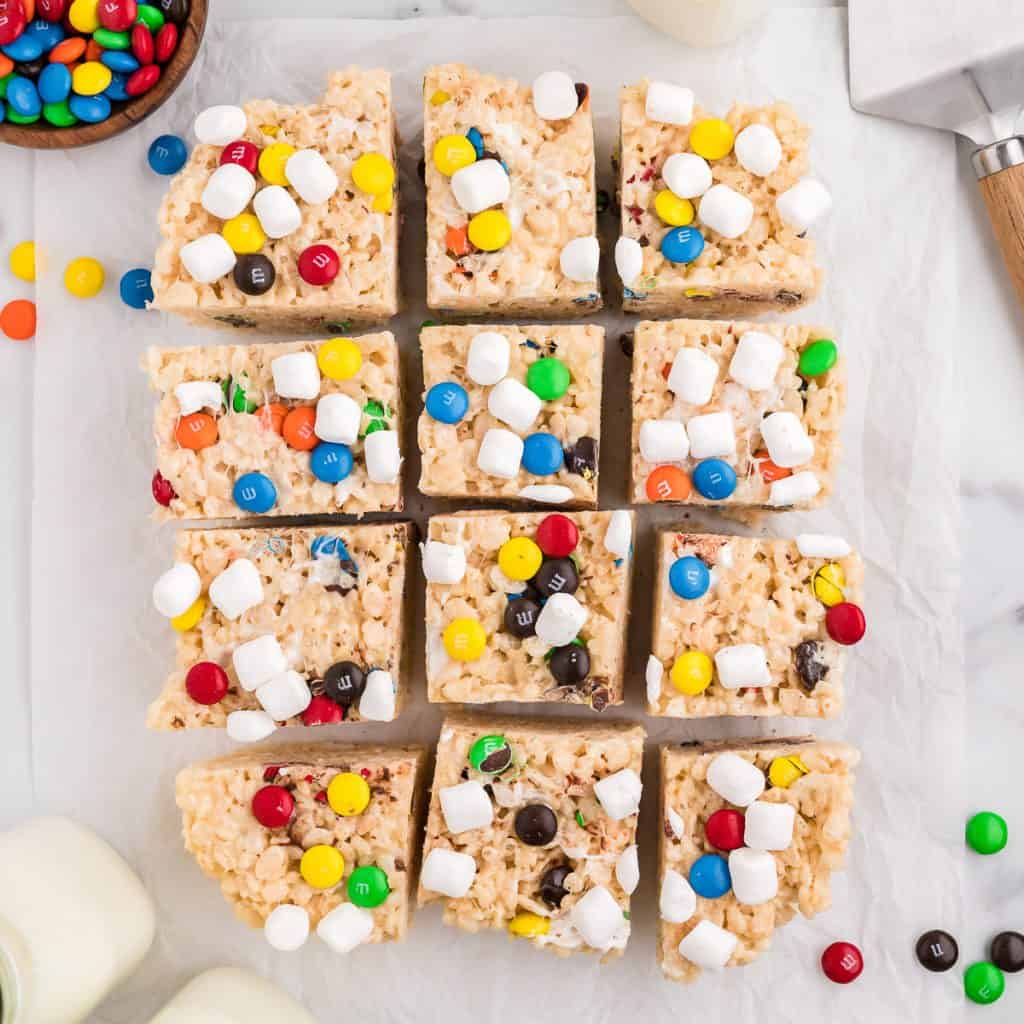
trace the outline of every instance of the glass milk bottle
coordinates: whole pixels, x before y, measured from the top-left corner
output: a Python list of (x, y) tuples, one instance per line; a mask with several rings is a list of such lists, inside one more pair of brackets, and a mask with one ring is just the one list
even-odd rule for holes
[(731, 41), (740, 35), (770, 7), (773, 0), (628, 0), (635, 11), (657, 29), (685, 43), (696, 46), (715, 46)]
[(151, 1020), (150, 1024), (316, 1024), (315, 1019), (286, 992), (262, 977), (249, 971), (231, 967), (220, 967), (205, 972), (192, 980)]
[(0, 834), (0, 1024), (78, 1024), (120, 983), (135, 970), (147, 952), (154, 936), (154, 910), (149, 896), (128, 864), (105, 842), (91, 831), (66, 818), (43, 816)]

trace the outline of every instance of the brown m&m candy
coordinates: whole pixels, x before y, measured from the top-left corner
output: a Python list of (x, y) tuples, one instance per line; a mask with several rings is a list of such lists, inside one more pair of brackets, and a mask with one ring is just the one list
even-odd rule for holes
[(1017, 973), (1024, 969), (1024, 934), (1012, 931), (1005, 931), (996, 936), (992, 941), (990, 947), (990, 959), (1001, 970), (1008, 973)]
[(514, 824), (516, 835), (524, 844), (532, 846), (545, 846), (554, 840), (558, 829), (557, 817), (550, 807), (543, 804), (529, 804), (520, 809), (515, 816)]
[(951, 969), (956, 963), (958, 959), (958, 946), (952, 935), (942, 930), (935, 929), (926, 932), (919, 937), (915, 949), (916, 955), (920, 963), (929, 971), (940, 973)]
[(238, 259), (234, 268), (233, 277), (236, 285), (244, 293), (250, 295), (262, 295), (272, 287), (276, 278), (276, 272), (272, 263), (266, 256), (257, 253), (241, 255)]

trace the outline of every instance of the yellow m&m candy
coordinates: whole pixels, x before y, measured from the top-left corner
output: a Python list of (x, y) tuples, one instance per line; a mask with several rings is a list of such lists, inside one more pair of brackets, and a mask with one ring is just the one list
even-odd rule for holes
[(78, 32), (89, 35), (96, 31), (101, 25), (98, 13), (99, 0), (74, 0), (68, 11), (68, 19), (70, 23)]
[(660, 219), (665, 223), (671, 226), (686, 226), (694, 220), (694, 209), (692, 203), (687, 199), (679, 197), (669, 189), (664, 189), (655, 196), (655, 210)]
[(206, 602), (203, 597), (199, 597), (186, 611), (175, 617), (171, 618), (170, 622), (173, 628), (179, 632), (188, 632), (196, 626), (204, 614), (206, 606)]
[(468, 236), (473, 245), (483, 251), (496, 251), (504, 247), (510, 241), (512, 230), (511, 224), (506, 214), (500, 210), (488, 209), (476, 215), (468, 222)]
[(710, 657), (703, 652), (694, 650), (685, 653), (676, 658), (670, 673), (671, 682), (677, 691), (686, 695), (696, 695), (701, 693), (710, 685), (713, 675), (713, 664)]
[(770, 783), (777, 788), (787, 788), (798, 779), (810, 771), (798, 756), (787, 756), (774, 758), (770, 765), (768, 775)]
[(286, 164), (295, 151), (294, 147), (284, 142), (272, 144), (263, 149), (258, 159), (258, 169), (261, 176), (271, 185), (285, 186), (289, 184), (285, 171)]
[(451, 97), (449, 93), (443, 90), (438, 89), (431, 95), (430, 100), (431, 105), (435, 106), (439, 106), (449, 101)]
[(841, 566), (837, 563), (828, 563), (816, 572), (813, 582), (813, 589), (816, 596), (822, 603), (828, 607), (841, 603), (844, 599), (843, 587), (845, 586), (845, 575)]
[(691, 131), (689, 140), (692, 151), (707, 160), (715, 160), (723, 158), (732, 150), (734, 142), (734, 133), (732, 128), (726, 121), (716, 118), (709, 118), (696, 123)]
[(466, 662), (478, 659), (483, 653), (486, 647), (487, 638), (484, 629), (476, 619), (460, 618), (452, 621), (443, 631), (442, 640), (446, 651), (452, 659)]
[(239, 254), (251, 254), (259, 252), (266, 241), (266, 236), (258, 219), (253, 213), (243, 213), (227, 221), (223, 224), (221, 232), (233, 251)]
[(65, 286), (70, 293), (80, 298), (89, 298), (94, 296), (102, 290), (105, 279), (105, 274), (102, 265), (94, 258), (82, 257), (73, 260), (69, 263), (65, 271), (64, 280)]
[(322, 890), (332, 888), (340, 882), (344, 874), (345, 864), (343, 856), (335, 847), (324, 845), (316, 845), (305, 851), (300, 862), (300, 874), (311, 887)]
[(433, 149), (433, 159), (436, 167), (444, 176), (449, 177), (462, 168), (476, 162), (477, 158), (476, 149), (467, 137), (463, 135), (447, 135), (438, 140)]
[(9, 266), (15, 277), (27, 282), (34, 282), (36, 277), (35, 250), (35, 244), (31, 240), (17, 244), (11, 251), (9, 257)]
[(383, 155), (379, 153), (364, 153), (353, 164), (351, 173), (354, 184), (362, 191), (371, 195), (378, 196), (391, 190), (395, 179), (395, 172), (392, 163)]
[(513, 936), (531, 938), (547, 934), (550, 928), (550, 919), (530, 912), (521, 912), (512, 919), (508, 926), (508, 930)]
[(323, 375), (333, 380), (345, 380), (353, 378), (360, 370), (362, 363), (361, 352), (357, 343), (351, 339), (338, 337), (330, 339), (321, 345), (317, 354), (318, 367)]
[(327, 788), (327, 800), (330, 807), (340, 816), (356, 816), (362, 813), (369, 804), (371, 795), (370, 787), (363, 777), (351, 772), (341, 772), (332, 779)]
[(498, 555), (499, 568), (510, 580), (523, 581), (531, 579), (539, 570), (543, 561), (543, 553), (539, 546), (528, 537), (516, 537), (505, 542), (500, 549)]
[(112, 72), (107, 66), (97, 61), (86, 61), (74, 69), (72, 77), (72, 89), (76, 94), (84, 96), (93, 96), (101, 93), (108, 88), (112, 80)]

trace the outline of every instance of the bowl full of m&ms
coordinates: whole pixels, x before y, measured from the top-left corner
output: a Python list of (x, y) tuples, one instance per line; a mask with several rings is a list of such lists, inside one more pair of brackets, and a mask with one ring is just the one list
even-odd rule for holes
[(102, 141), (132, 127), (161, 105), (181, 82), (197, 54), (206, 24), (208, 0), (0, 0), (0, 142), (34, 148), (68, 148)]

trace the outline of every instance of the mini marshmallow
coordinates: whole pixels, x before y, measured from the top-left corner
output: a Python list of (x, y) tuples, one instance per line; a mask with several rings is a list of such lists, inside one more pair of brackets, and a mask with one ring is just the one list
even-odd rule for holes
[(696, 894), (689, 882), (683, 875), (668, 867), (664, 872), (659, 899), (659, 913), (662, 919), (670, 923), (683, 923), (689, 920), (696, 911), (697, 903)]
[(270, 239), (280, 239), (293, 233), (301, 227), (302, 217), (299, 207), (287, 189), (278, 185), (262, 188), (253, 198), (253, 208), (263, 230)]
[(163, 573), (155, 582), (152, 589), (152, 599), (157, 612), (168, 618), (174, 618), (182, 614), (192, 606), (201, 594), (201, 580), (193, 565), (179, 562), (174, 564), (172, 568)]
[(453, 834), (457, 835), (470, 830), (489, 826), (493, 818), (493, 807), (486, 791), (479, 782), (470, 780), (457, 785), (441, 788), (439, 794), (442, 812), (447, 830)]
[(523, 441), (518, 435), (502, 428), (490, 428), (485, 434), (478, 451), (477, 467), (489, 475), (512, 479), (518, 475), (524, 446)]
[(622, 909), (608, 890), (602, 886), (595, 886), (586, 892), (570, 911), (570, 921), (588, 946), (600, 950), (609, 947), (616, 935), (625, 924)]
[(264, 924), (264, 935), (267, 942), (273, 949), (283, 952), (292, 952), (302, 947), (308, 939), (310, 928), (309, 914), (305, 908), (292, 904), (281, 904), (274, 908), (268, 916)]
[(358, 403), (348, 395), (340, 393), (331, 393), (320, 397), (317, 403), (314, 430), (315, 435), (323, 441), (348, 445), (354, 444), (358, 439), (362, 416), (362, 412)]
[(690, 453), (693, 458), (700, 459), (712, 457), (729, 456), (735, 454), (736, 448), (732, 414), (726, 410), (692, 417), (687, 421), (686, 428), (690, 443)]
[(367, 940), (372, 934), (374, 927), (374, 917), (370, 912), (351, 903), (347, 902), (340, 904), (333, 910), (322, 918), (316, 929), (317, 934), (334, 953), (346, 954)]
[(531, 390), (519, 381), (513, 378), (506, 377), (494, 386), (488, 394), (488, 410), (492, 416), (521, 433), (528, 431), (534, 423), (542, 408), (542, 400)]
[(475, 214), (487, 209), (504, 203), (508, 200), (511, 191), (509, 175), (498, 160), (488, 158), (478, 160), (455, 171), (450, 180), (452, 190), (455, 200), (464, 211), (470, 214)]
[(216, 105), (205, 109), (196, 116), (193, 127), (197, 139), (202, 143), (220, 146), (224, 146), (243, 136), (246, 130), (247, 122), (245, 113), (240, 107), (232, 105)]
[(720, 685), (727, 689), (737, 689), (743, 687), (759, 687), (772, 685), (772, 680), (764, 648), (757, 644), (749, 643), (722, 647), (715, 654), (714, 659)]
[(792, 804), (755, 801), (747, 807), (745, 814), (745, 824), (744, 839), (745, 845), (756, 850), (782, 851), (788, 849), (792, 843), (796, 812)]
[(226, 733), (233, 740), (244, 743), (257, 742), (270, 736), (277, 728), (275, 720), (264, 710), (237, 710), (229, 713), (226, 720)]
[(563, 504), (573, 499), (575, 495), (571, 488), (564, 485), (543, 484), (541, 485), (529, 485), (520, 489), (517, 496), (526, 500), (546, 504)]
[(685, 824), (680, 814), (672, 807), (668, 807), (666, 811), (666, 817), (670, 828), (675, 838), (680, 839), (686, 834)]
[(285, 175), (289, 183), (303, 200), (310, 204), (318, 204), (326, 202), (336, 193), (339, 183), (336, 173), (320, 153), (315, 148), (296, 151), (285, 163)]
[(706, 404), (710, 399), (720, 371), (717, 361), (698, 348), (682, 348), (676, 353), (667, 381), (668, 388), (684, 402), (698, 406)]
[(537, 76), (532, 85), (532, 101), (536, 114), (544, 120), (561, 120), (572, 116), (578, 107), (579, 101), (573, 79), (563, 71), (549, 71)]
[(778, 467), (789, 468), (805, 464), (813, 458), (814, 444), (796, 413), (788, 411), (780, 411), (769, 414), (761, 422), (760, 427), (770, 458)]
[(397, 430), (380, 430), (367, 435), (364, 441), (364, 456), (369, 480), (374, 483), (390, 484), (397, 480), (402, 463)]
[(695, 965), (704, 969), (717, 970), (724, 968), (736, 948), (738, 940), (734, 934), (707, 920), (701, 920), (692, 931), (687, 934), (678, 945), (678, 953)]
[(507, 375), (510, 361), (510, 345), (508, 339), (498, 331), (481, 331), (474, 335), (470, 343), (466, 365), (467, 376), (475, 383), (485, 387), (495, 385)]
[(174, 394), (179, 406), (180, 415), (185, 416), (190, 415), (206, 407), (216, 413), (222, 409), (224, 401), (224, 394), (220, 384), (215, 381), (188, 381), (177, 385), (174, 389)]
[(286, 671), (288, 667), (287, 658), (275, 636), (271, 634), (266, 634), (239, 645), (232, 654), (232, 662), (241, 687), (247, 691), (253, 691), (276, 676)]
[(776, 209), (782, 222), (799, 233), (806, 231), (815, 222), (829, 212), (832, 206), (831, 196), (826, 187), (814, 179), (804, 178), (776, 198)]
[(642, 423), (639, 434), (639, 445), (641, 457), (648, 462), (662, 463), (683, 461), (687, 456), (691, 447), (685, 425), (679, 420), (662, 419), (664, 420), (647, 420)]
[(650, 81), (647, 87), (645, 103), (645, 115), (648, 120), (675, 125), (688, 125), (693, 118), (694, 94), (692, 90), (675, 84), (662, 81)]
[(594, 794), (608, 816), (617, 821), (638, 812), (642, 791), (641, 777), (631, 768), (625, 768), (605, 777), (594, 784)]
[(537, 618), (535, 629), (536, 637), (550, 647), (559, 647), (569, 644), (575, 639), (588, 617), (587, 609), (570, 593), (558, 593), (551, 596), (544, 604)]
[(631, 895), (636, 889), (639, 883), (640, 877), (638, 854), (638, 848), (636, 844), (632, 844), (623, 850), (616, 861), (615, 872), (616, 880), (627, 895)]
[(650, 654), (647, 661), (645, 669), (646, 697), (649, 704), (656, 704), (660, 697), (664, 667), (661, 661), (654, 655)]
[(796, 536), (796, 544), (799, 552), (803, 557), (822, 558), (843, 558), (851, 553), (851, 546), (844, 538), (832, 535), (803, 533)]
[(762, 124), (750, 124), (736, 136), (734, 143), (734, 151), (741, 166), (752, 174), (762, 177), (770, 175), (777, 167), (781, 160), (782, 152), (780, 141), (773, 130)]
[(624, 286), (628, 287), (632, 286), (643, 271), (643, 250), (637, 240), (626, 236), (620, 236), (616, 243), (614, 250), (614, 257), (616, 269)]
[(276, 721), (284, 721), (302, 713), (310, 704), (312, 696), (308, 683), (302, 675), (293, 670), (285, 670), (256, 689), (255, 696), (265, 711)]
[(394, 682), (390, 672), (380, 669), (374, 669), (366, 677), (364, 691), (360, 698), (358, 710), (361, 718), (366, 720), (388, 722), (394, 720), (396, 709), (396, 696)]
[(214, 216), (226, 221), (237, 216), (243, 211), (252, 199), (256, 189), (256, 182), (254, 177), (249, 171), (237, 164), (227, 163), (218, 167), (209, 178), (201, 197), (201, 206)]
[(810, 471), (803, 471), (782, 479), (774, 481), (771, 485), (769, 495), (769, 505), (776, 507), (789, 506), (802, 502), (809, 501), (816, 496), (821, 489), (821, 485), (816, 475)]
[(620, 509), (613, 512), (608, 524), (603, 541), (605, 548), (612, 554), (619, 558), (627, 558), (632, 550), (632, 535), (633, 523), (629, 512)]
[(238, 558), (214, 578), (209, 588), (209, 598), (224, 617), (231, 621), (238, 619), (245, 611), (262, 603), (264, 597), (260, 574), (253, 562), (245, 558)]
[(565, 277), (573, 281), (584, 283), (597, 282), (600, 256), (600, 248), (596, 236), (591, 235), (574, 238), (562, 248), (559, 259), (561, 271)]
[(780, 341), (770, 334), (754, 330), (745, 332), (740, 338), (730, 363), (729, 374), (736, 382), (751, 391), (763, 391), (774, 387), (778, 369), (784, 357), (784, 348)]
[(730, 239), (739, 238), (749, 227), (753, 218), (754, 208), (752, 202), (746, 197), (725, 185), (718, 184), (711, 187), (702, 197), (699, 206), (699, 216), (702, 223), (723, 237)]
[(236, 255), (224, 237), (218, 233), (209, 233), (183, 245), (179, 252), (179, 257), (184, 268), (198, 284), (210, 284), (231, 272), (236, 264)]
[(755, 906), (763, 904), (775, 898), (778, 891), (778, 881), (776, 861), (771, 853), (761, 850), (746, 848), (739, 848), (730, 852), (728, 860), (733, 893), (740, 904)]
[(712, 174), (709, 164), (705, 159), (694, 153), (673, 153), (665, 162), (662, 169), (662, 178), (670, 190), (678, 197), (690, 199), (704, 195), (712, 186)]
[(271, 367), (275, 391), (279, 397), (309, 400), (319, 397), (321, 378), (316, 356), (312, 352), (299, 351), (276, 357), (271, 362)]
[(706, 778), (707, 783), (717, 794), (730, 803), (740, 807), (745, 807), (756, 800), (765, 790), (765, 775), (757, 766), (732, 752), (724, 752), (716, 756), (708, 767)]
[(461, 898), (468, 893), (477, 872), (476, 862), (472, 856), (435, 846), (426, 857), (421, 870), (420, 883), (423, 889), (433, 892), (437, 892), (452, 898)]
[(422, 571), (427, 582), (449, 585), (459, 583), (464, 578), (467, 567), (466, 550), (460, 545), (454, 545), (429, 539), (425, 544), (420, 544)]

